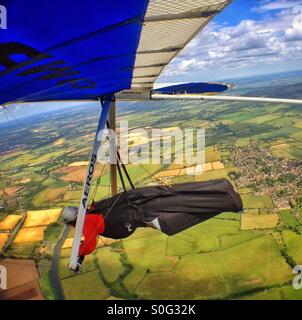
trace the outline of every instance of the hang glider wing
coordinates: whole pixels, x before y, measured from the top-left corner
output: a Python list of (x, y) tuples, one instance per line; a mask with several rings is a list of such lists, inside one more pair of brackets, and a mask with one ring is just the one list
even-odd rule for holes
[(211, 19), (228, 5), (230, 0), (105, 0), (90, 0), (75, 3), (71, 0), (29, 0), (25, 1), (5, 0), (0, 3), (6, 6), (8, 14), (8, 30), (0, 30), (0, 105), (12, 102), (23, 102), (65, 100), (88, 100), (132, 88), (152, 89), (154, 82), (165, 67), (208, 23)]

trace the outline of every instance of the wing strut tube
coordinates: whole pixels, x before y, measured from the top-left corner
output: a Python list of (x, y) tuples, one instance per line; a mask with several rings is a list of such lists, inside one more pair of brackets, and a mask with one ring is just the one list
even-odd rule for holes
[[(117, 158), (116, 159), (117, 163), (117, 167), (120, 174), (119, 174), (121, 181), (123, 180), (122, 173), (120, 170), (120, 166), (121, 166), (124, 172), (131, 187), (131, 189), (135, 189), (135, 187), (128, 172), (126, 167), (121, 158), (118, 148), (116, 148), (116, 154)], [(111, 122), (107, 121), (107, 125), (108, 129), (111, 129), (110, 123)]]
[(293, 104), (300, 105), (302, 104), (302, 100), (292, 99), (267, 98), (259, 97), (232, 96), (213, 96), (209, 95), (191, 94), (168, 94), (152, 93), (151, 98), (153, 100), (196, 100), (219, 101), (235, 101), (233, 102), (240, 101), (250, 102), (269, 103), (276, 103)]
[(88, 199), (90, 194), (91, 184), (92, 179), (97, 161), (97, 155), (98, 151), (101, 146), (102, 137), (101, 132), (106, 128), (106, 124), (111, 106), (115, 99), (112, 95), (112, 97), (106, 98), (106, 100), (100, 100), (102, 108), (97, 129), (96, 132), (92, 152), (90, 158), (83, 190), (76, 224), (74, 237), (71, 255), (70, 265), (69, 266), (71, 270), (75, 270), (77, 266), (77, 261), (79, 250), (82, 234), (84, 221), (88, 204)]

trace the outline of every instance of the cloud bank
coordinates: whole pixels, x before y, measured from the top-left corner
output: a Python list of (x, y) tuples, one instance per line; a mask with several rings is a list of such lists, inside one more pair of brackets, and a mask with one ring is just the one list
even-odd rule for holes
[(232, 26), (232, 21), (227, 21), (227, 24), (220, 24), (214, 21), (209, 24), (188, 46), (167, 68), (161, 78), (166, 80), (180, 78), (187, 78), (193, 73), (208, 74), (215, 74), (216, 77), (225, 78), (229, 77), (232, 73), (237, 75), (249, 73), (250, 74), (279, 70), (281, 65), (298, 69), (302, 69), (302, 0), (265, 0), (261, 1), (257, 1), (255, 6), (251, 8), (251, 12), (256, 13), (257, 19), (247, 19), (243, 20), (238, 24)]

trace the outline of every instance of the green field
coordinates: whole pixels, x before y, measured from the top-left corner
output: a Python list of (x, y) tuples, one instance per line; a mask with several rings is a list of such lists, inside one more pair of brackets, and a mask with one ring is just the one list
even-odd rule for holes
[(113, 251), (115, 250), (111, 247), (106, 247), (99, 249), (95, 252), (95, 256), (98, 266), (107, 282), (109, 283), (113, 283), (118, 280), (118, 279), (125, 271), (125, 269), (120, 260), (120, 256), (119, 252)]
[(223, 178), (230, 179), (229, 177), (229, 173), (237, 170), (235, 169), (237, 168), (225, 168), (227, 169), (223, 169), (212, 171), (207, 171), (202, 174), (203, 175), (196, 176), (196, 181), (207, 181), (213, 179), (219, 179)]
[(276, 149), (272, 150), (273, 155), (276, 155), (274, 156), (282, 158), (291, 159), (293, 157), (290, 153), (290, 152), (289, 148), (284, 148), (280, 149)]
[(269, 209), (274, 208), (274, 205), (271, 198), (268, 196), (255, 196), (252, 194), (243, 194), (242, 197), (243, 204), (245, 209)]
[(302, 291), (300, 290), (296, 290), (291, 286), (285, 286), (283, 287), (278, 287), (270, 289), (251, 295), (250, 295), (243, 297), (243, 299), (248, 300), (302, 300)]
[(290, 226), (298, 226), (299, 224), (295, 217), (293, 215), (291, 211), (289, 210), (284, 210), (280, 212), (281, 217), (284, 224)]
[[(59, 269), (59, 276), (62, 280), (73, 277), (76, 277), (77, 275), (69, 270), (68, 265), (69, 267), (70, 258), (69, 256), (61, 259), (60, 258)], [(97, 267), (93, 255), (92, 255), (85, 257), (85, 264), (84, 264), (82, 269), (82, 273), (85, 273), (90, 272), (97, 269)]]
[(255, 124), (262, 124), (267, 122), (271, 122), (273, 120), (279, 119), (280, 117), (280, 115), (277, 115), (269, 114), (267, 115), (262, 115), (258, 117), (245, 120), (245, 122), (247, 122)]
[(246, 232), (242, 232), (233, 234), (223, 235), (220, 237), (221, 243), (221, 248), (226, 249), (237, 246), (243, 243), (248, 242), (252, 240), (263, 236), (264, 234), (263, 232), (251, 231), (244, 231)]
[[(150, 230), (142, 230), (130, 238), (123, 241), (123, 247), (117, 246), (98, 249), (95, 257), (99, 268), (106, 282), (111, 283), (110, 295), (134, 297), (149, 299), (157, 298), (162, 299), (207, 299), (245, 296), (246, 292), (273, 286), (290, 281), (291, 277), (291, 270), (282, 257), (279, 247), (270, 235), (261, 231), (239, 231), (239, 221), (229, 214), (224, 214), (219, 217), (172, 237), (163, 236), (159, 232)], [(125, 264), (132, 267), (126, 273)], [(255, 260), (254, 255), (262, 258)], [(90, 273), (86, 268), (85, 273)], [(273, 271), (278, 269), (278, 273)]]
[(102, 281), (99, 276), (99, 271), (89, 271), (91, 272), (84, 273), (76, 277), (67, 278), (62, 281), (63, 290), (65, 299), (70, 300), (102, 300), (106, 299), (110, 297), (110, 292)]
[(284, 241), (288, 251), (289, 255), (294, 259), (297, 264), (302, 265), (302, 248), (301, 244), (302, 240), (302, 236), (295, 233), (291, 231), (285, 231), (282, 233)]
[[(256, 215), (279, 214), (281, 223), (273, 229), (256, 230), (254, 225), (250, 230), (241, 230), (241, 215), (233, 213), (225, 213), (174, 236), (170, 237), (152, 229), (139, 229), (129, 238), (97, 249), (95, 253), (86, 258), (80, 275), (71, 273), (68, 269), (71, 248), (61, 250), (59, 273), (65, 297), (69, 299), (291, 299), (302, 299), (300, 292), (293, 291), (290, 285), (293, 275), (291, 270), (293, 261), (302, 265), (302, 211), (298, 204), (287, 210), (279, 208), (289, 208), (291, 198), (302, 192), (301, 185), (292, 191), (293, 182), (301, 182), (302, 138), (302, 121), (301, 108), (279, 104), (267, 105), (241, 103), (185, 102), (187, 101), (118, 104), (118, 119), (129, 121), (129, 128), (166, 128), (177, 126), (184, 128), (206, 128), (206, 162), (223, 161), (224, 169), (208, 171), (198, 176), (180, 176), (166, 180), (168, 184), (224, 178), (231, 180), (241, 195), (247, 213)], [(68, 110), (68, 118), (65, 112), (50, 112), (46, 115), (25, 119), (21, 126), (16, 124), (13, 129), (7, 125), (1, 126), (1, 134), (7, 138), (0, 141), (0, 193), (6, 188), (23, 187), (13, 196), (0, 196), (0, 218), (12, 213), (20, 212), (20, 205), (15, 201), (16, 196), (26, 210), (78, 205), (83, 189), (81, 178), (68, 182), (61, 180), (71, 163), (89, 160), (91, 142), (99, 112), (98, 108), (86, 106)], [(60, 220), (56, 224), (50, 225), (44, 235), (43, 241), (11, 245), (5, 254), (10, 257), (35, 259), (38, 265), (44, 261), (51, 262), (54, 247), (63, 230)], [(267, 96), (280, 92), (294, 98), (301, 94), (301, 76), (297, 80), (297, 92), (292, 92), (292, 78), (286, 85), (286, 79), (282, 79), (282, 84), (271, 86), (271, 81), (263, 80), (260, 85), (255, 79), (249, 84), (241, 84), (237, 91), (241, 94)], [(159, 172), (183, 167), (174, 163), (170, 164), (142, 165), (128, 164), (128, 170), (136, 186), (144, 186), (155, 182), (153, 177)], [(255, 173), (254, 167), (244, 167), (248, 159), (244, 158), (240, 168), (240, 152), (250, 148), (254, 151), (260, 147), (262, 153), (249, 154), (257, 158), (256, 164), (262, 163), (260, 170), (264, 179), (258, 183), (241, 180), (245, 172)], [(49, 276), (50, 265), (39, 271), (41, 277), (39, 283), (47, 299), (55, 299)], [(95, 195), (95, 201), (110, 196), (110, 181), (107, 167), (103, 173), (100, 185)], [(262, 162), (275, 160), (274, 166), (280, 166), (281, 175), (277, 177)], [(290, 184), (289, 195), (284, 191), (286, 183)], [(92, 190), (95, 190), (97, 176), (92, 181)], [(282, 176), (284, 168), (291, 172)], [(121, 189), (121, 182), (119, 178), (118, 185)], [(267, 188), (263, 191), (264, 181)], [(269, 155), (264, 157), (266, 151)]]
[[(292, 277), (290, 268), (280, 257), (279, 249), (271, 237), (266, 236), (220, 252), (188, 255), (182, 258), (172, 271), (164, 273), (148, 273), (139, 285), (135, 292), (141, 297), (149, 299), (155, 298), (164, 299), (198, 299), (221, 298), (249, 290), (255, 287), (271, 285), (278, 283), (280, 281), (289, 281)], [(259, 255), (261, 259), (254, 259), (254, 255)], [(152, 287), (151, 283), (157, 283), (156, 287)], [(277, 269), (278, 273), (271, 271)], [(254, 252), (253, 256), (249, 253)]]
[(44, 296), (47, 300), (56, 300), (56, 296), (51, 284), (50, 277), (50, 273), (49, 271), (47, 272), (42, 274), (40, 273), (39, 285)]
[(11, 256), (19, 258), (32, 258), (34, 254), (36, 249), (40, 247), (41, 243), (39, 242), (26, 242), (28, 243), (18, 244), (12, 244), (6, 252), (8, 256)]
[(250, 141), (250, 138), (240, 138), (236, 140), (235, 144), (240, 147), (242, 146), (246, 146), (249, 145)]

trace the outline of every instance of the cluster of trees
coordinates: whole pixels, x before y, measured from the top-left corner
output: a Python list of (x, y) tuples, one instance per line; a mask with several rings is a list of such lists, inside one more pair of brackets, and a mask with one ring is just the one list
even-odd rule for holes
[(298, 195), (298, 196), (291, 198), (290, 203), (291, 207), (295, 209), (302, 209), (302, 195)]
[(237, 180), (241, 177), (241, 173), (236, 171), (230, 171), (228, 174), (229, 177), (233, 180)]

